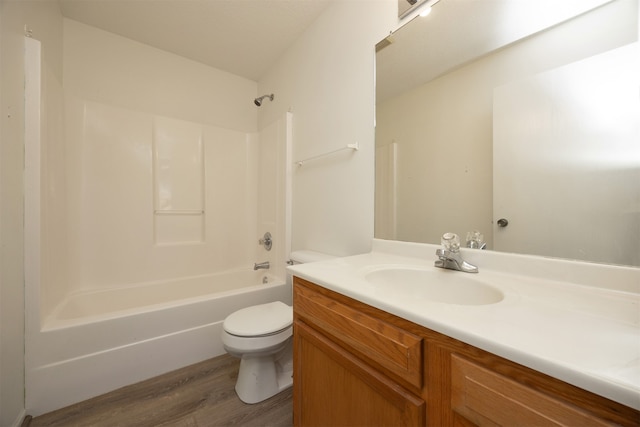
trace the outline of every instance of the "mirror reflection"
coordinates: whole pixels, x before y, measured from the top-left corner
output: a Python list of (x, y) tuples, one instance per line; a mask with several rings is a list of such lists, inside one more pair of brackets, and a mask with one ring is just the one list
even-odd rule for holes
[(640, 58), (638, 44), (638, 0), (496, 0), (492, 1), (440, 0), (427, 18), (416, 18), (376, 46), (376, 238), (439, 244), (443, 232), (457, 232), (463, 241), (469, 232), (478, 231), (487, 249), (616, 264), (640, 266)]

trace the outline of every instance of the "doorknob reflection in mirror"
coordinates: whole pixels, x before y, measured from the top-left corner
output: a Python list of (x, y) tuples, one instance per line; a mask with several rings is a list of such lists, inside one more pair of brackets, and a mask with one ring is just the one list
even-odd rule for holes
[(497, 221), (497, 225), (502, 228), (507, 227), (509, 223), (507, 219), (503, 218), (502, 218)]

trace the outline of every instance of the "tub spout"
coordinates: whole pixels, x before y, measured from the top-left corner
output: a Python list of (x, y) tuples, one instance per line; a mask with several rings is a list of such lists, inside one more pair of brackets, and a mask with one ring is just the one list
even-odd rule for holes
[(265, 269), (269, 269), (270, 267), (269, 261), (264, 261), (266, 262), (258, 263), (254, 263), (254, 270)]

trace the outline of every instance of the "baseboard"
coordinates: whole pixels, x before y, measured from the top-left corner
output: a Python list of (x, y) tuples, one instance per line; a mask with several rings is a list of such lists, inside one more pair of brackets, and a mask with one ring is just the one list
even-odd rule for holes
[(29, 424), (30, 422), (30, 416), (26, 415), (26, 410), (24, 409), (22, 410), (21, 410), (12, 424), (9, 425), (12, 427), (21, 427), (30, 425), (28, 424), (24, 424), (25, 420), (29, 417)]

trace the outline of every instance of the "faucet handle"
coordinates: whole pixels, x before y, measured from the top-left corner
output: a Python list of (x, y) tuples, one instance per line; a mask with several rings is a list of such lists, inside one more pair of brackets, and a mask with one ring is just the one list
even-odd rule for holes
[(448, 233), (443, 234), (441, 241), (442, 246), (443, 244), (444, 249), (449, 251), (455, 253), (459, 252), (460, 244), (460, 239), (458, 235), (454, 233)]
[(264, 246), (267, 251), (271, 251), (273, 241), (270, 232), (266, 232), (263, 237), (258, 240), (258, 244)]
[(484, 241), (484, 237), (479, 231), (475, 230), (467, 233), (466, 242), (466, 247), (470, 248), (481, 249), (485, 249), (486, 245)]

